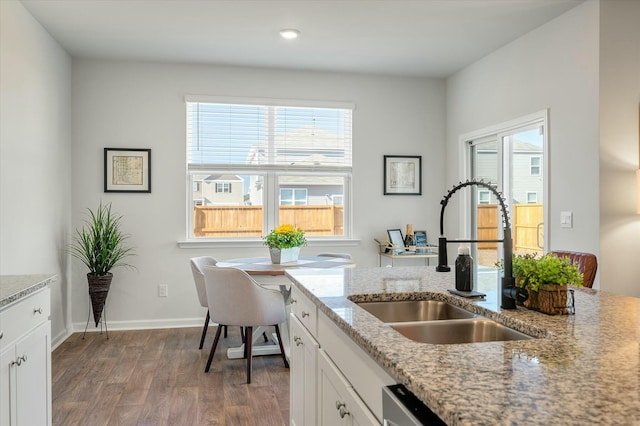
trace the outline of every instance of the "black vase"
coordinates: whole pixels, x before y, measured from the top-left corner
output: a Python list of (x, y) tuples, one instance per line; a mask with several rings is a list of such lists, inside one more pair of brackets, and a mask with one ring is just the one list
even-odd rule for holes
[(112, 272), (103, 275), (99, 275), (88, 273), (87, 275), (89, 291), (94, 319), (96, 328), (100, 321), (113, 276)]

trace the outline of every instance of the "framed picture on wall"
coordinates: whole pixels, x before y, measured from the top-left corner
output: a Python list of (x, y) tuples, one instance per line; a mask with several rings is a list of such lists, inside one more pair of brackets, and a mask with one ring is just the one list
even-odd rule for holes
[(151, 193), (151, 149), (109, 148), (104, 148), (104, 192), (126, 192)]
[(384, 155), (384, 195), (422, 195), (422, 190), (421, 163), (422, 156), (408, 156)]

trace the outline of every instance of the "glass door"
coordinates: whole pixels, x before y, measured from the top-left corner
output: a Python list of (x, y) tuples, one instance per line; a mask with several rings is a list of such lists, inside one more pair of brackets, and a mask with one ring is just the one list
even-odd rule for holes
[[(477, 180), (482, 179), (503, 194), (509, 211), (513, 242), (514, 253), (542, 253), (544, 249), (544, 175), (543, 171), (545, 154), (543, 150), (545, 146), (543, 124), (537, 123), (532, 125), (523, 126), (507, 131), (496, 133), (469, 141), (470, 155), (470, 177)], [(501, 240), (503, 220), (497, 199), (490, 190), (477, 186), (470, 196), (471, 207), (470, 228), (473, 239), (488, 240)], [(479, 266), (493, 267), (498, 260), (503, 258), (502, 244), (494, 243), (477, 243), (472, 248), (472, 254)]]

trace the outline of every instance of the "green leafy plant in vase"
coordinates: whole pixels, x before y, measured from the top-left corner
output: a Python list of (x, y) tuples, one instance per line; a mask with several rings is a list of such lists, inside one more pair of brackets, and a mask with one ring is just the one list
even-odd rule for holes
[(80, 260), (89, 270), (87, 277), (95, 324), (97, 326), (100, 321), (113, 276), (111, 269), (122, 266), (134, 267), (125, 262), (126, 258), (133, 255), (133, 249), (126, 243), (129, 236), (121, 231), (121, 216), (112, 211), (111, 204), (103, 205), (101, 202), (96, 210), (87, 209), (89, 213), (82, 227), (76, 230), (67, 251), (72, 256)]
[(289, 224), (284, 224), (274, 229), (264, 237), (264, 244), (268, 246), (270, 250), (270, 256), (273, 264), (277, 264), (294, 262), (298, 260), (300, 247), (306, 245), (307, 241), (305, 235), (304, 230)]

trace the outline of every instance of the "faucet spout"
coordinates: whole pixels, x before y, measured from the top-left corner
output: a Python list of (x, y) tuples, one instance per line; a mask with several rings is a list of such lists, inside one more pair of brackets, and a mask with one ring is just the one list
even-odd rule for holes
[[(504, 272), (499, 291), (501, 298), (501, 307), (504, 309), (516, 309), (516, 301), (521, 302), (528, 298), (528, 292), (524, 289), (516, 286), (512, 265), (513, 247), (509, 217), (504, 198), (493, 186), (482, 180), (478, 181), (474, 180), (470, 181), (468, 180), (453, 187), (441, 201), (440, 228), (438, 265), (435, 269), (439, 272), (446, 272), (451, 270), (448, 264), (446, 247), (448, 243), (453, 242), (457, 243), (462, 242), (494, 242), (503, 244), (504, 258)], [(503, 239), (499, 240), (448, 240), (444, 235), (444, 211), (452, 195), (460, 189), (468, 186), (480, 186), (489, 190), (496, 196), (501, 207), (504, 224), (503, 235)]]

